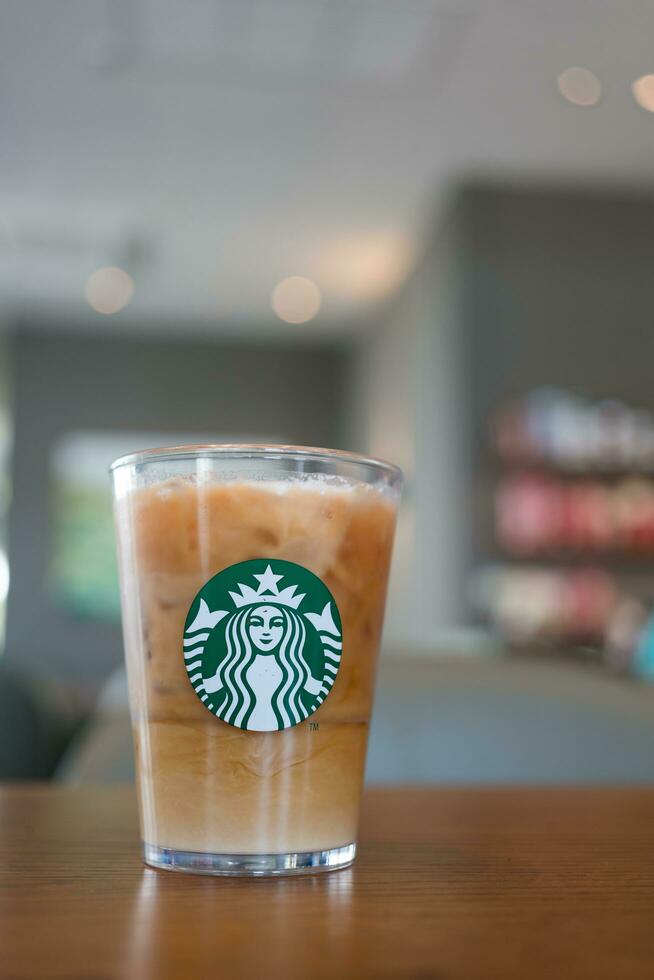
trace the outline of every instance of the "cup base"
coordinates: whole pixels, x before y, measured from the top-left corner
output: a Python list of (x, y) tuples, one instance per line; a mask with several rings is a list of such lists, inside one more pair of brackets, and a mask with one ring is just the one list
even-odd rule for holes
[(327, 850), (287, 853), (249, 854), (227, 854), (204, 852), (185, 851), (143, 843), (143, 855), (145, 863), (158, 869), (208, 875), (225, 876), (264, 877), (310, 874), (341, 869), (351, 865), (356, 856), (356, 843), (351, 843)]

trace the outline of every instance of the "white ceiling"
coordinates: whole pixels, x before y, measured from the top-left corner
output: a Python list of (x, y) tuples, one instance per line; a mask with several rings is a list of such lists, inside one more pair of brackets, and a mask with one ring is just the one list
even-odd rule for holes
[[(5, 309), (32, 309), (85, 318), (97, 326), (169, 325), (217, 330), (283, 330), (270, 311), (270, 290), (285, 275), (308, 275), (317, 281), (325, 296), (322, 311), (311, 325), (283, 329), (318, 335), (361, 316), (405, 275), (443, 189), (469, 174), (654, 185), (654, 117), (635, 105), (628, 89), (633, 78), (654, 70), (654, 3), (635, 0), (415, 0), (0, 0), (0, 282)], [(95, 267), (106, 264), (124, 265), (136, 280), (134, 299), (128, 310), (112, 318), (90, 313), (83, 298), (84, 280)], [(582, 110), (563, 101), (556, 88), (556, 75), (570, 64), (589, 67), (602, 79), (603, 99), (597, 107)]]

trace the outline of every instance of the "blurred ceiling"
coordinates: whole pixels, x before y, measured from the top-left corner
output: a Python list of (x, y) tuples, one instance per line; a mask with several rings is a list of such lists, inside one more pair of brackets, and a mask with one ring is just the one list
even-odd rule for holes
[[(405, 276), (444, 189), (468, 175), (651, 185), (654, 144), (654, 116), (637, 106), (629, 93), (632, 80), (654, 70), (654, 4), (637, 0), (516, 0), (415, 0), (0, 0), (0, 123), (0, 281), (5, 309), (42, 311), (89, 319), (83, 284), (97, 266), (118, 264), (129, 271), (137, 284), (128, 316), (93, 316), (99, 326), (183, 324), (185, 328), (322, 333), (359, 321)], [(315, 279), (323, 293), (322, 311), (311, 324), (290, 327), (274, 319), (269, 295), (279, 280), (293, 274)], [(593, 108), (574, 107), (560, 96), (555, 79), (564, 68), (579, 65), (592, 69), (602, 82), (602, 100)]]

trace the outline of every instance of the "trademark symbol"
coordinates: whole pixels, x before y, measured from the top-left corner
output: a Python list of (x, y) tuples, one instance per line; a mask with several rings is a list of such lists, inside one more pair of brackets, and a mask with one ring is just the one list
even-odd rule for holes
[(309, 730), (312, 731), (319, 731), (319, 723), (311, 722), (309, 724)]

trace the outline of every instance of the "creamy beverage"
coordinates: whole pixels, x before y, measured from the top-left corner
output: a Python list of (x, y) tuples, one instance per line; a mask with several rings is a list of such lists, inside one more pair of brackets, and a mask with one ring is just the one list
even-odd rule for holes
[[(241, 864), (236, 855), (291, 855), (354, 851), (375, 671), (396, 515), (397, 489), (334, 475), (284, 475), (283, 479), (242, 479), (237, 475), (203, 473), (120, 483), (116, 472), (116, 510), (124, 625), (143, 837), (150, 862), (196, 870), (221, 870), (201, 855), (220, 856), (223, 871)], [(344, 863), (336, 856), (327, 866)]]

